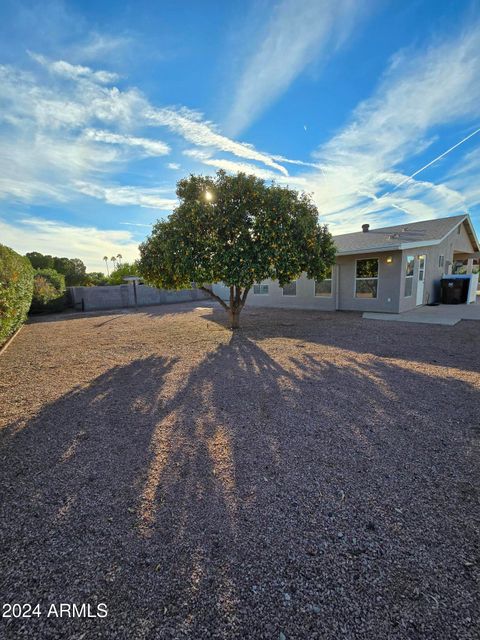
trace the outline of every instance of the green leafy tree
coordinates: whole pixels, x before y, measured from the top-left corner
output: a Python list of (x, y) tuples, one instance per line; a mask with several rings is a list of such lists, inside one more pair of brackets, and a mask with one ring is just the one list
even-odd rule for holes
[(65, 276), (66, 286), (80, 286), (84, 284), (86, 273), (86, 267), (82, 260), (75, 258), (71, 259), (63, 257), (54, 257), (54, 269)]
[(25, 255), (30, 261), (34, 269), (54, 269), (54, 258), (50, 255), (45, 255), (39, 252), (30, 252)]
[[(230, 177), (223, 171), (218, 171), (216, 177), (191, 176), (178, 182), (177, 193), (180, 203), (166, 221), (157, 221), (149, 238), (140, 246), (140, 272), (147, 281), (157, 286), (169, 289), (190, 288), (193, 282), (217, 301), (227, 312), (231, 329), (238, 328), (240, 315), (252, 285), (266, 279), (276, 279), (282, 287), (305, 272), (310, 279), (323, 280), (336, 257), (332, 238), (326, 227), (318, 223), (318, 211), (309, 196), (275, 184), (268, 186), (260, 178), (242, 173)], [(229, 301), (225, 302), (211, 291), (208, 285), (222, 281), (230, 290)]]
[(132, 263), (126, 263), (120, 264), (112, 271), (108, 280), (108, 284), (114, 285), (125, 284), (124, 277), (129, 276), (140, 276), (139, 268), (137, 262)]
[(88, 272), (85, 277), (84, 286), (103, 286), (109, 284), (108, 279), (103, 272)]

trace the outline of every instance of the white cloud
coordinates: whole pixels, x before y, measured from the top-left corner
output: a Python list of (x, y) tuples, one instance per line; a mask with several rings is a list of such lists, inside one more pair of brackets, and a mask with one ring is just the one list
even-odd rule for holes
[(131, 37), (124, 35), (115, 35), (95, 32), (91, 32), (85, 40), (74, 44), (70, 46), (70, 51), (73, 58), (85, 61), (91, 61), (95, 62), (100, 59), (103, 60), (110, 58), (114, 61), (118, 61), (120, 54), (135, 47), (135, 43)]
[(109, 204), (117, 206), (127, 206), (136, 205), (142, 207), (158, 209), (168, 211), (177, 205), (177, 200), (172, 198), (165, 198), (162, 194), (166, 190), (151, 188), (152, 189), (129, 186), (108, 186), (80, 181), (76, 181), (75, 186), (78, 191), (86, 195), (103, 200)]
[(176, 110), (170, 108), (156, 109), (152, 108), (145, 111), (145, 116), (150, 123), (166, 127), (181, 136), (189, 142), (202, 147), (211, 147), (234, 155), (242, 158), (260, 162), (288, 176), (287, 170), (272, 159), (271, 155), (258, 151), (249, 144), (237, 142), (217, 132), (212, 123), (202, 120), (200, 114), (184, 108)]
[(117, 81), (119, 78), (118, 74), (102, 70), (94, 71), (90, 67), (79, 65), (74, 65), (63, 60), (51, 61), (42, 55), (31, 52), (29, 52), (31, 57), (37, 62), (48, 69), (52, 72), (66, 78), (76, 80), (80, 78), (86, 78), (102, 84), (110, 84)]
[(171, 163), (167, 163), (167, 168), (171, 169), (172, 170), (179, 170), (181, 167), (179, 163), (169, 162)]
[(62, 222), (35, 217), (24, 216), (21, 220), (13, 222), (0, 218), (0, 235), (2, 239), (2, 243), (22, 254), (32, 251), (37, 251), (47, 254), (82, 259), (87, 267), (87, 271), (102, 271), (106, 268), (102, 260), (104, 255), (114, 255), (121, 253), (125, 261), (131, 262), (138, 258), (138, 242), (134, 240), (130, 231), (108, 229), (106, 230), (91, 226), (85, 227), (72, 225)]
[(305, 177), (285, 176), (249, 163), (234, 161), (224, 158), (204, 158), (198, 159), (205, 165), (213, 167), (216, 169), (222, 169), (230, 173), (242, 172), (250, 175), (254, 175), (262, 179), (269, 181), (275, 181), (280, 184), (287, 184), (301, 189), (308, 185), (308, 181)]
[(153, 225), (153, 223), (149, 224), (140, 223), (124, 222), (120, 222), (119, 224), (128, 226), (141, 227), (151, 228)]
[(475, 207), (480, 205), (480, 147), (477, 147), (469, 152), (453, 167), (445, 181), (445, 186), (462, 193), (469, 207)]
[(161, 141), (127, 135), (113, 133), (108, 131), (104, 131), (93, 129), (87, 129), (85, 132), (85, 138), (92, 140), (112, 144), (125, 145), (131, 147), (136, 147), (144, 151), (147, 156), (159, 156), (168, 155), (170, 148), (167, 144)]
[(437, 139), (433, 137), (438, 127), (475, 121), (479, 115), (480, 93), (480, 28), (476, 25), (452, 39), (422, 51), (403, 51), (394, 58), (376, 92), (358, 106), (347, 126), (319, 149), (314, 156), (322, 167), (323, 173), (309, 175), (310, 185), (323, 218), (344, 229), (354, 224), (357, 229), (359, 219), (375, 216), (385, 222), (398, 216), (398, 208), (409, 213), (412, 219), (436, 217), (465, 210), (465, 199), (452, 181), (436, 184), (427, 180), (410, 180), (397, 190), (380, 199), (381, 193), (388, 192), (407, 177), (398, 169), (403, 162), (426, 150)]
[[(48, 82), (34, 73), (23, 72), (10, 66), (0, 66), (0, 99), (3, 107), (0, 114), (3, 127), (0, 131), (0, 165), (1, 173), (0, 196), (38, 202), (39, 196), (64, 201), (74, 197), (80, 182), (98, 185), (110, 175), (120, 171), (132, 157), (127, 150), (138, 150), (146, 156), (166, 155), (170, 150), (170, 145), (160, 140), (131, 133), (136, 128), (163, 126), (175, 135), (198, 146), (196, 153), (209, 154), (216, 149), (240, 158), (259, 162), (287, 177), (287, 170), (267, 154), (258, 151), (250, 145), (233, 141), (217, 132), (212, 124), (201, 119), (198, 113), (185, 109), (159, 109), (153, 106), (135, 89), (122, 91), (116, 87), (106, 87), (98, 83), (97, 78), (81, 73), (73, 83), (58, 82), (53, 78)], [(122, 192), (106, 183), (101, 198), (112, 204), (130, 203), (164, 209), (171, 208), (171, 202), (146, 189), (125, 187)]]
[(292, 82), (306, 67), (320, 56), (333, 53), (347, 38), (360, 18), (365, 16), (368, 11), (367, 4), (352, 0), (283, 0), (272, 8), (270, 19), (264, 31), (258, 34), (257, 44), (252, 55), (248, 58), (232, 97), (232, 107), (227, 120), (227, 129), (230, 134), (236, 135), (243, 130), (253, 121), (276, 99), (287, 89)]
[(198, 161), (202, 161), (211, 157), (213, 152), (202, 149), (190, 148), (192, 149), (187, 149), (183, 151), (184, 155)]

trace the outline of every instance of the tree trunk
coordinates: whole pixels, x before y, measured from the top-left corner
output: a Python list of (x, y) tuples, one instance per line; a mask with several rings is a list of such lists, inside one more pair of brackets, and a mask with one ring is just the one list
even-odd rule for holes
[(240, 310), (236, 309), (229, 309), (228, 312), (228, 316), (230, 327), (233, 330), (238, 329), (240, 325), (239, 326), (240, 314)]

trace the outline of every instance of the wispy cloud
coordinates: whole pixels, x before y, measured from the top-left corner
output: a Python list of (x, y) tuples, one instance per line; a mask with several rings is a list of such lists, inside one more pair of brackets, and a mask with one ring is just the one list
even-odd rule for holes
[[(151, 131), (161, 126), (182, 145), (183, 140), (195, 145), (195, 152), (209, 158), (214, 151), (222, 151), (240, 159), (259, 163), (281, 176), (288, 176), (288, 171), (268, 154), (257, 150), (251, 145), (232, 140), (218, 132), (213, 124), (205, 120), (196, 112), (183, 108), (160, 108), (152, 104), (135, 88), (124, 90), (105, 84), (97, 72), (73, 71), (70, 83), (55, 75), (50, 79), (6, 65), (0, 67), (0, 98), (2, 105), (0, 120), (4, 125), (0, 130), (0, 197), (12, 197), (16, 200), (37, 201), (41, 197), (65, 201), (81, 193), (99, 198), (112, 205), (134, 204), (168, 210), (172, 205), (172, 199), (162, 197), (148, 187), (112, 186), (107, 179), (119, 173), (132, 158), (167, 155), (171, 150), (170, 144), (153, 136), (135, 135), (134, 130)], [(176, 170), (177, 163), (171, 163), (171, 168)], [(47, 64), (57, 69), (55, 62)]]
[(258, 34), (257, 44), (252, 55), (248, 58), (232, 97), (231, 109), (226, 124), (226, 130), (232, 135), (236, 135), (242, 131), (252, 122), (275, 100), (283, 93), (307, 65), (320, 57), (330, 55), (343, 44), (361, 17), (365, 17), (369, 9), (366, 4), (353, 0), (282, 0), (272, 9), (271, 16), (264, 30)]
[[(408, 212), (412, 218), (435, 217), (465, 209), (465, 199), (450, 180), (437, 184), (427, 180), (414, 180), (401, 171), (402, 164), (428, 149), (437, 139), (438, 128), (473, 123), (478, 119), (480, 99), (480, 26), (476, 24), (454, 37), (422, 50), (404, 50), (395, 56), (377, 89), (371, 98), (358, 105), (348, 125), (315, 152), (315, 160), (322, 166), (323, 174), (310, 174), (310, 183), (322, 215), (332, 223), (340, 226), (357, 228), (359, 218), (369, 216), (387, 221), (395, 208)], [(383, 198), (378, 197), (387, 191), (394, 191)], [(403, 186), (396, 190), (392, 189), (403, 181)]]
[(229, 153), (241, 158), (260, 162), (288, 176), (288, 171), (281, 165), (273, 160), (269, 154), (256, 150), (253, 146), (230, 139), (217, 131), (213, 123), (203, 120), (201, 114), (188, 109), (182, 108), (175, 110), (171, 108), (152, 109), (145, 111), (145, 116), (150, 123), (166, 127), (189, 142), (202, 147), (209, 147)]
[(147, 156), (159, 156), (168, 155), (171, 147), (162, 141), (139, 137), (114, 133), (107, 131), (92, 129), (87, 129), (84, 133), (87, 139), (105, 143), (129, 146), (141, 149)]
[(141, 223), (125, 222), (121, 222), (118, 224), (129, 226), (140, 227), (144, 228), (143, 227), (149, 228), (153, 226), (153, 223), (149, 224)]
[(138, 242), (134, 240), (132, 233), (128, 230), (102, 229), (92, 226), (77, 226), (38, 217), (25, 216), (15, 221), (0, 218), (0, 235), (3, 243), (23, 254), (30, 251), (39, 251), (46, 254), (59, 255), (72, 258), (81, 256), (90, 271), (103, 271), (105, 266), (101, 259), (105, 255), (115, 255), (120, 252), (126, 261), (133, 261), (138, 258)]
[(31, 57), (37, 62), (45, 67), (54, 73), (67, 78), (75, 80), (81, 78), (88, 78), (93, 80), (102, 84), (110, 84), (117, 81), (119, 78), (118, 74), (102, 70), (94, 71), (90, 67), (79, 65), (74, 65), (63, 60), (51, 61), (42, 55), (33, 52), (29, 52)]
[(142, 188), (131, 186), (108, 186), (80, 181), (76, 181), (75, 186), (78, 191), (86, 195), (103, 200), (109, 204), (117, 206), (129, 206), (134, 205), (142, 207), (158, 209), (168, 211), (177, 205), (177, 200), (172, 198), (166, 198), (163, 194), (165, 190), (150, 188)]
[(250, 175), (254, 175), (264, 180), (271, 181), (275, 181), (281, 184), (287, 184), (303, 190), (308, 185), (308, 181), (305, 177), (295, 176), (286, 176), (247, 162), (241, 162), (224, 158), (220, 158), (201, 156), (198, 159), (205, 165), (218, 169), (222, 169), (230, 173), (242, 172)]

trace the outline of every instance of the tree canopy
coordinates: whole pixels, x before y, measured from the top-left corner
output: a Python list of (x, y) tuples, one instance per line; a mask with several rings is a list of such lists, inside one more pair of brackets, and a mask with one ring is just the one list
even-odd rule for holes
[[(213, 177), (191, 175), (177, 183), (179, 204), (167, 220), (157, 222), (150, 236), (140, 247), (140, 272), (146, 280), (157, 286), (169, 289), (189, 288), (193, 283), (205, 290), (227, 310), (232, 328), (238, 327), (240, 314), (252, 284), (267, 279), (277, 279), (281, 286), (293, 281), (305, 272), (309, 278), (324, 279), (336, 256), (332, 238), (326, 226), (319, 224), (317, 210), (309, 195), (276, 184), (266, 185), (263, 179), (241, 173), (231, 177), (221, 170)], [(223, 301), (210, 290), (208, 285), (221, 282), (231, 289), (229, 302)]]
[(114, 270), (110, 274), (108, 280), (108, 284), (115, 285), (121, 284), (125, 284), (124, 277), (129, 276), (139, 276), (140, 274), (138, 268), (137, 261), (132, 263), (126, 263), (118, 264)]
[(75, 258), (72, 259), (63, 257), (59, 257), (48, 255), (44, 255), (39, 252), (30, 252), (25, 255), (30, 261), (34, 269), (53, 269), (57, 272), (65, 276), (66, 286), (78, 286), (84, 284), (86, 273), (86, 267), (82, 260)]

